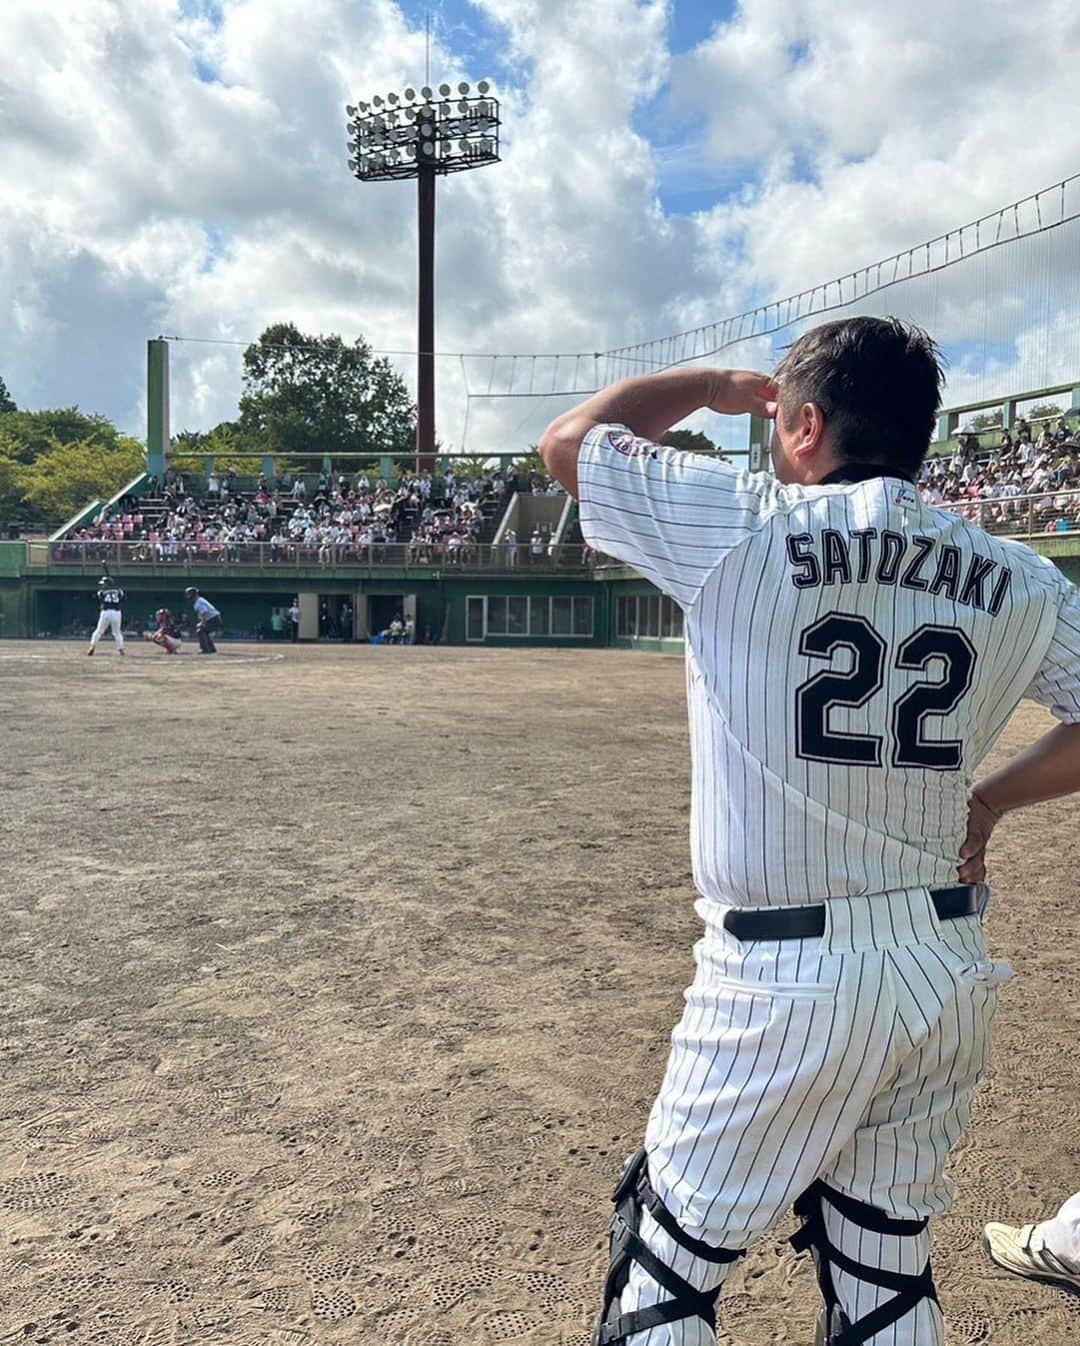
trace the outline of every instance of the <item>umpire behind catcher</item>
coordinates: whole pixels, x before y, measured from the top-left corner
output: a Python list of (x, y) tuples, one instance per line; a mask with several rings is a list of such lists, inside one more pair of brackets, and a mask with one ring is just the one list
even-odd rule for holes
[(191, 603), (197, 618), (196, 632), (201, 654), (217, 654), (217, 648), (213, 638), (215, 632), (222, 629), (221, 615), (218, 609), (213, 605), (192, 585), (185, 589), (185, 599)]
[[(915, 485), (939, 409), (942, 370), (926, 334), (892, 319), (854, 318), (814, 328), (794, 344), (774, 375), (689, 368), (621, 382), (553, 422), (540, 445), (547, 466), (577, 499), (588, 545), (633, 566), (684, 609), (692, 770), (691, 849), (703, 935), (695, 947), (696, 970), (641, 1151), (628, 1165), (616, 1194), (611, 1262), (597, 1342), (650, 1346), (713, 1346), (715, 1304), (730, 1266), (794, 1204), (803, 1224), (794, 1245), (813, 1251), (824, 1302), (817, 1340), (830, 1346), (942, 1346), (944, 1327), (931, 1275), (929, 1218), (950, 1209), (952, 1193), (942, 1167), (968, 1122), (972, 1092), (986, 1069), (998, 989), (1011, 970), (986, 956), (985, 842), (1003, 812), (1080, 789), (1080, 596), (1049, 560), (923, 502)], [(724, 462), (658, 447), (658, 438), (694, 410), (772, 418), (774, 475), (741, 473)], [(1062, 724), (973, 791), (972, 776), (1023, 696), (1047, 705)]]

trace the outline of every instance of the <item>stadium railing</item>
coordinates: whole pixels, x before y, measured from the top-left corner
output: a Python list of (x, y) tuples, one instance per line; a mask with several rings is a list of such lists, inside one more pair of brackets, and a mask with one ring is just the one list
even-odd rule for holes
[[(392, 569), (431, 573), (435, 571), (497, 571), (505, 573), (582, 572), (617, 563), (581, 544), (563, 544), (534, 556), (527, 541), (519, 541), (515, 553), (504, 544), (475, 544), (458, 547), (429, 542), (379, 543), (368, 546), (262, 542), (134, 541), (66, 538), (57, 540), (25, 542), (28, 569), (80, 574), (110, 568), (159, 568), (182, 571), (238, 571), (264, 574), (331, 571), (362, 575)], [(1055, 535), (1080, 534), (1080, 487), (1062, 487), (1055, 490), (1020, 496), (946, 502), (937, 508), (953, 512), (996, 535), (1016, 539), (1031, 539)]]
[(515, 554), (503, 544), (451, 547), (444, 543), (380, 543), (369, 546), (285, 544), (247, 542), (143, 541), (138, 542), (73, 538), (56, 541), (26, 543), (28, 567), (75, 573), (113, 569), (158, 567), (183, 571), (225, 570), (269, 574), (308, 571), (367, 573), (389, 568), (428, 573), (439, 570), (521, 573), (587, 571), (606, 560), (587, 547), (565, 545), (533, 555), (527, 543), (519, 543)]
[(1056, 490), (1034, 494), (986, 499), (947, 502), (937, 507), (955, 513), (996, 535), (1017, 539), (1033, 538), (1056, 533), (1080, 532), (1080, 488), (1062, 487)]

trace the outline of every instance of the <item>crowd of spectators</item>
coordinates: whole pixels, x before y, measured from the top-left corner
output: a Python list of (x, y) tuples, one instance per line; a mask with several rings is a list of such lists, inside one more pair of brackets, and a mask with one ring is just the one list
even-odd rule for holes
[(1034, 427), (1022, 418), (1011, 431), (1002, 428), (961, 432), (954, 453), (926, 460), (919, 479), (923, 498), (931, 505), (950, 507), (989, 530), (999, 532), (1062, 532), (1080, 529), (1080, 428), (1063, 416), (1048, 419)]
[(396, 545), (407, 545), (415, 560), (456, 560), (473, 553), (484, 525), (483, 501), (502, 502), (512, 479), (500, 471), (464, 478), (449, 470), (444, 475), (406, 471), (393, 483), (326, 469), (313, 481), (286, 472), (275, 482), (260, 474), (253, 490), (241, 491), (238, 467), (234, 464), (223, 474), (210, 474), (203, 491), (189, 490), (181, 473), (170, 470), (160, 484), (152, 477), (146, 495), (140, 499), (124, 498), (104, 520), (78, 528), (58, 546), (58, 559), (107, 556), (109, 548), (97, 544), (128, 543), (126, 558), (138, 561), (243, 560), (252, 554), (252, 544), (265, 544), (269, 563), (308, 559), (327, 567)]

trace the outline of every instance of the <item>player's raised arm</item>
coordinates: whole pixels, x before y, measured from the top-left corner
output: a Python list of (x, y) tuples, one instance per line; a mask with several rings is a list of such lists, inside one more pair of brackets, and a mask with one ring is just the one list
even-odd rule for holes
[(580, 502), (580, 524), (586, 542), (598, 552), (629, 564), (689, 612), (706, 578), (721, 558), (761, 528), (778, 489), (772, 477), (751, 476), (716, 458), (660, 446), (655, 440), (669, 427), (703, 405), (728, 414), (752, 413), (774, 415), (773, 385), (766, 375), (742, 371), (682, 370), (626, 381), (602, 392), (552, 424), (540, 445), (547, 464)]
[(697, 410), (708, 409), (727, 415), (753, 414), (769, 419), (775, 418), (777, 389), (770, 376), (758, 372), (699, 369), (670, 370), (656, 374), (624, 380), (601, 391), (551, 423), (540, 442), (540, 452), (550, 472), (574, 497), (579, 497), (578, 459), (582, 443), (589, 431), (600, 425), (614, 424), (627, 427), (639, 439), (657, 442), (667, 431)]

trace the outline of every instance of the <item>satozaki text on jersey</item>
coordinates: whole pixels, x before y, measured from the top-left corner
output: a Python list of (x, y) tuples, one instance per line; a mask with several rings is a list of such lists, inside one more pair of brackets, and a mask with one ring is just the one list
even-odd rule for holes
[(795, 587), (802, 589), (839, 584), (876, 582), (940, 595), (996, 616), (1000, 610), (1011, 585), (1012, 571), (996, 560), (969, 552), (965, 564), (960, 548), (920, 534), (909, 537), (889, 529), (862, 528), (843, 533), (832, 529), (789, 535), (786, 545)]

